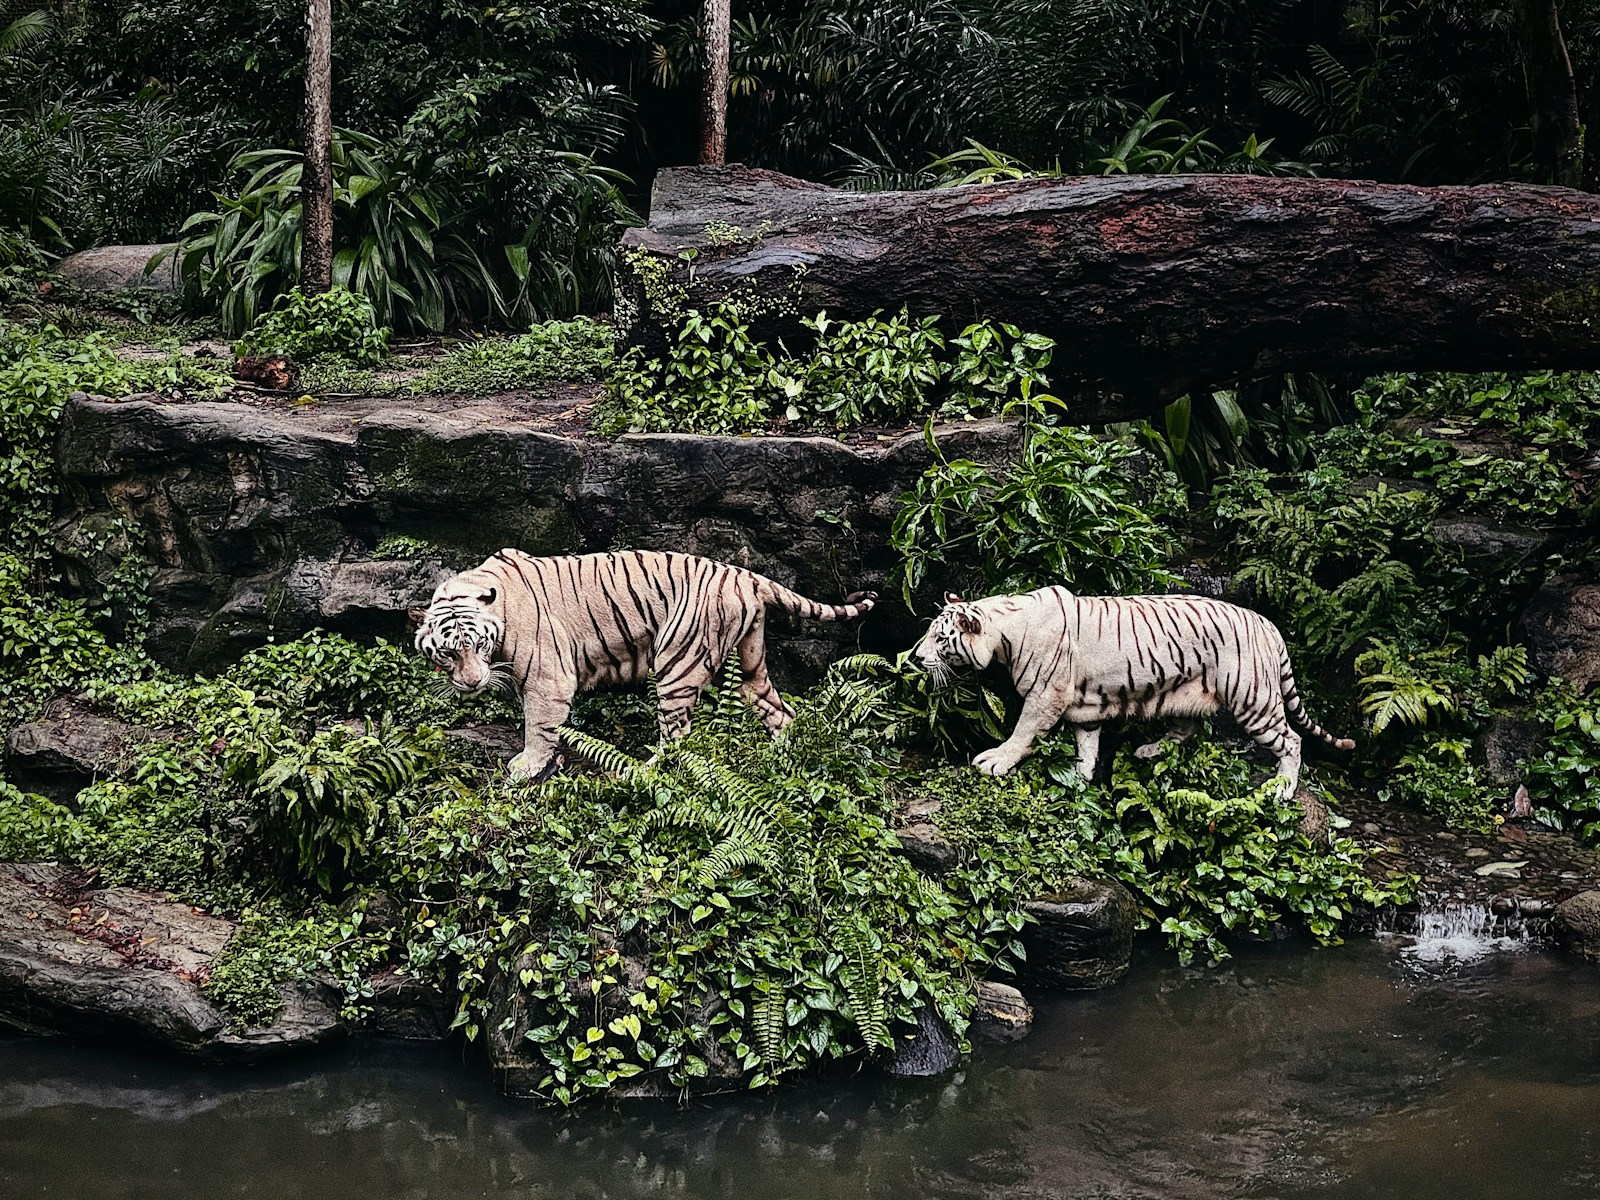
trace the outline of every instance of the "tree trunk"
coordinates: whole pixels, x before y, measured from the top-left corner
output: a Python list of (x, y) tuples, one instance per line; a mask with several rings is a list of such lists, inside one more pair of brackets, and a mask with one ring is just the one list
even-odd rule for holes
[(726, 154), (726, 131), (729, 79), (731, 0), (703, 0), (702, 25), (704, 52), (701, 105), (701, 132), (699, 161), (703, 164), (722, 164)]
[(1519, 48), (1529, 97), (1535, 161), (1551, 181), (1561, 186), (1582, 187), (1584, 162), (1583, 129), (1580, 116), (1577, 85), (1561, 28), (1557, 0), (1517, 0), (1516, 9)]
[(303, 171), (301, 176), (302, 230), (300, 287), (307, 294), (326, 292), (332, 285), (333, 231), (332, 123), (331, 108), (331, 0), (307, 0), (307, 57)]
[(1352, 181), (1208, 175), (1043, 179), (907, 193), (848, 193), (769, 172), (732, 166), (671, 169), (658, 173), (648, 226), (627, 232), (617, 308), (629, 343), (660, 347), (682, 309), (742, 296), (747, 319), (761, 337), (783, 337), (792, 350), (804, 338), (796, 318), (825, 309), (835, 318), (858, 318), (879, 310), (941, 315), (946, 337), (979, 316), (1009, 322), (1058, 341), (1052, 375), (1058, 391), (1111, 392), (1107, 414), (1142, 414), (1191, 389), (1292, 370), (1600, 368), (1600, 196), (1523, 184), (1428, 188)]

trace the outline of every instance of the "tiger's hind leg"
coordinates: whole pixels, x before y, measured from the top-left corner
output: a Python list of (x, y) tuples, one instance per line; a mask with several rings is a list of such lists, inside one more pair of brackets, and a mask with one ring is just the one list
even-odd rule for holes
[(1170, 749), (1187, 741), (1195, 735), (1199, 728), (1198, 720), (1180, 720), (1173, 723), (1171, 729), (1159, 739), (1137, 746), (1133, 752), (1135, 758), (1146, 759), (1157, 757)]
[(764, 617), (758, 617), (737, 645), (743, 681), (740, 688), (740, 695), (757, 713), (768, 731), (775, 735), (791, 722), (794, 715), (792, 708), (785, 702), (772, 682), (767, 670), (764, 640)]
[(683, 738), (691, 731), (693, 710), (700, 696), (716, 673), (715, 667), (709, 666), (696, 655), (689, 661), (674, 665), (669, 675), (657, 681), (656, 690), (659, 706), (659, 725), (662, 742), (669, 742)]
[(1250, 726), (1241, 720), (1240, 725), (1256, 742), (1271, 751), (1278, 761), (1277, 772), (1281, 794), (1285, 799), (1293, 797), (1298, 789), (1298, 779), (1302, 756), (1302, 739), (1288, 724), (1286, 717), (1281, 710)]

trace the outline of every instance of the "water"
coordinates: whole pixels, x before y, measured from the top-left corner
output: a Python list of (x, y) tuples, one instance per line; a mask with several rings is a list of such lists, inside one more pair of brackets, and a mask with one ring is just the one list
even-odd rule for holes
[(503, 1099), (458, 1047), (375, 1045), (247, 1071), (206, 1070), (65, 1041), (0, 1040), (0, 1196), (163, 1200), (474, 1197), (854, 1200), (858, 1198), (1081, 1198), (1339, 1200), (1597, 1197), (1600, 1193), (1600, 970), (1544, 953), (1485, 953), (1475, 958), (1420, 958), (1406, 939), (1390, 937), (1329, 950), (1261, 949), (1213, 971), (1179, 969), (1159, 954), (1141, 953), (1127, 981), (1106, 993), (1043, 1000), (1033, 1035), (1007, 1047), (980, 1047), (960, 1073), (944, 1080), (899, 1082), (851, 1072), (766, 1094), (675, 1105), (643, 1104), (562, 1114)]
[(1407, 919), (1404, 931), (1392, 925), (1380, 929), (1380, 936), (1398, 938), (1401, 956), (1412, 964), (1436, 967), (1470, 964), (1493, 954), (1517, 953), (1533, 949), (1534, 944), (1525, 921), (1514, 911), (1507, 915), (1497, 915), (1486, 905), (1455, 902), (1431, 905)]

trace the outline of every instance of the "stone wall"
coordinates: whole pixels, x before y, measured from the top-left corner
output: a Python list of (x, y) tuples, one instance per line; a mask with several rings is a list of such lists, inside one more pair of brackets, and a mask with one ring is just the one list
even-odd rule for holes
[[(922, 434), (849, 445), (823, 437), (715, 437), (636, 434), (605, 442), (542, 430), (525, 414), (470, 401), (324, 402), (299, 406), (169, 402), (153, 396), (112, 402), (77, 396), (65, 414), (57, 452), (64, 489), (57, 523), (69, 575), (83, 582), (110, 561), (92, 545), (110, 534), (113, 553), (132, 536), (153, 562), (151, 649), (164, 663), (193, 670), (215, 670), (272, 635), (289, 638), (316, 626), (395, 640), (405, 637), (404, 609), (426, 598), (443, 572), (475, 564), (505, 545), (545, 554), (637, 547), (693, 552), (750, 567), (819, 600), (832, 601), (862, 587), (881, 590), (886, 602), (859, 628), (807, 622), (799, 629), (776, 628), (770, 641), (780, 681), (795, 687), (835, 656), (860, 646), (893, 652), (908, 646), (919, 630), (888, 577), (896, 561), (887, 539), (899, 499), (931, 462)], [(944, 452), (996, 462), (1015, 455), (1017, 430), (996, 421), (951, 426), (938, 437)], [(376, 561), (371, 551), (390, 534), (420, 539), (438, 550), (434, 559)]]

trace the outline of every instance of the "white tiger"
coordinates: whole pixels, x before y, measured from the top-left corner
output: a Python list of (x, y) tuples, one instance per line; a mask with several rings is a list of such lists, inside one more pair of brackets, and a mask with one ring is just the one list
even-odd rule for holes
[(1064, 719), (1076, 729), (1078, 772), (1092, 779), (1098, 756), (1100, 729), (1107, 720), (1127, 718), (1193, 718), (1226, 709), (1249, 734), (1276, 755), (1284, 796), (1297, 790), (1302, 741), (1290, 724), (1342, 750), (1353, 749), (1354, 741), (1329, 734), (1309, 719), (1302, 705), (1283, 638), (1273, 623), (1253, 611), (1217, 600), (1187, 595), (1084, 597), (1054, 585), (1021, 595), (1001, 595), (966, 603), (952, 593), (913, 652), (918, 663), (942, 686), (956, 669), (1006, 666), (1024, 702), (1017, 725), (1007, 741), (974, 757), (973, 765), (987, 775), (1005, 775), (1030, 753), (1034, 741)]

